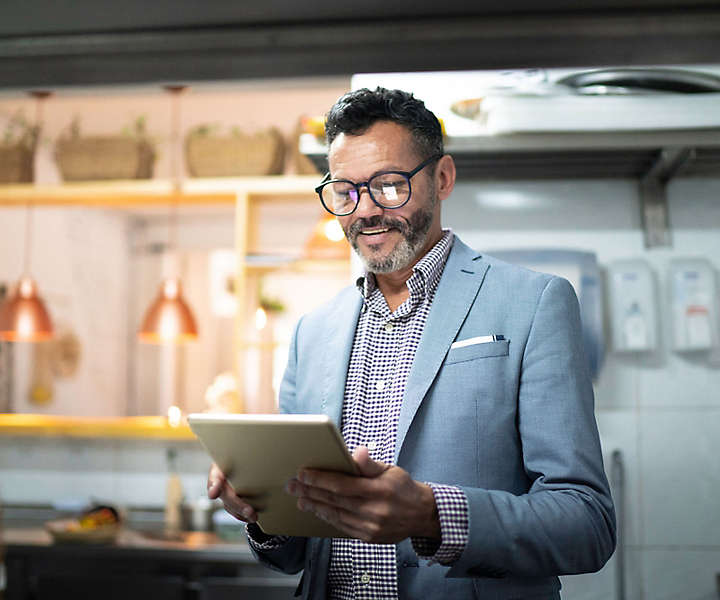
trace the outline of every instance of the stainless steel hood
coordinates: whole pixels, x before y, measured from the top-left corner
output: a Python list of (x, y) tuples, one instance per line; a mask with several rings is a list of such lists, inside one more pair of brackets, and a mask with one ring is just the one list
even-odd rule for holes
[[(645, 176), (669, 153), (683, 155), (682, 163), (676, 166), (673, 176), (720, 176), (720, 127), (715, 129), (697, 129), (644, 132), (627, 132), (523, 133), (493, 136), (477, 136), (449, 137), (444, 148), (455, 160), (460, 180), (488, 179), (499, 180), (578, 178), (626, 178), (639, 179)], [(300, 150), (311, 158), (321, 172), (327, 171), (326, 145), (310, 134), (303, 134), (300, 139)]]

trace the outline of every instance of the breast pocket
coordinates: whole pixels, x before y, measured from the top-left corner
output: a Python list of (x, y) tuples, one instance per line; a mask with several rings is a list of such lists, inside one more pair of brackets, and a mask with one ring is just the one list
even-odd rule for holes
[(510, 340), (499, 340), (499, 341), (480, 343), (457, 348), (451, 348), (446, 357), (444, 365), (447, 365), (484, 358), (509, 356), (509, 344)]

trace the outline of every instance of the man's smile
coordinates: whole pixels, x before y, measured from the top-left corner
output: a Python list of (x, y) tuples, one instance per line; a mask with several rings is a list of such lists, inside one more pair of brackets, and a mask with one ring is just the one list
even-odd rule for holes
[(360, 231), (360, 234), (365, 235), (371, 235), (369, 236), (385, 233), (391, 230), (391, 228), (377, 228), (373, 229), (365, 229)]

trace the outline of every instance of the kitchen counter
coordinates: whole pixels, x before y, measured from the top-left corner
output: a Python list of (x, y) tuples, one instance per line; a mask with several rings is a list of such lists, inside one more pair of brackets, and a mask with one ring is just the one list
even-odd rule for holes
[(108, 544), (68, 543), (60, 544), (55, 543), (48, 532), (39, 526), (25, 528), (9, 528), (0, 533), (0, 541), (8, 548), (8, 552), (15, 552), (20, 549), (27, 553), (62, 549), (63, 554), (79, 557), (95, 555), (105, 553), (118, 557), (126, 554), (141, 555), (151, 558), (169, 556), (191, 560), (197, 558), (208, 560), (233, 563), (242, 562), (256, 562), (246, 542), (232, 543), (224, 541), (215, 534), (206, 532), (182, 532), (174, 536), (165, 536), (160, 532), (142, 532), (124, 528), (119, 534), (115, 542)]
[(160, 597), (164, 600), (223, 600), (261, 597), (265, 600), (291, 598), (299, 578), (277, 573), (257, 564), (246, 542), (224, 542), (214, 533), (184, 532), (169, 539), (160, 532), (142, 532), (124, 528), (112, 544), (57, 544), (42, 527), (6, 527), (0, 535), (0, 543), (4, 548), (7, 577), (6, 600), (57, 600), (101, 597), (105, 600), (126, 599), (141, 600)]

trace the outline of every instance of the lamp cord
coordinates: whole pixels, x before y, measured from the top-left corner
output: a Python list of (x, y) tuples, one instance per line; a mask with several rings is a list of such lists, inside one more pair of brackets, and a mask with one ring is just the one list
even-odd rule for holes
[(26, 205), (25, 224), (26, 225), (24, 250), (23, 271), (23, 277), (29, 277), (30, 273), (30, 257), (32, 246), (32, 220), (33, 216), (32, 205), (29, 200)]
[(182, 191), (181, 178), (179, 170), (180, 138), (181, 119), (180, 110), (180, 96), (185, 90), (187, 86), (167, 86), (166, 89), (172, 94), (171, 115), (171, 139), (170, 166), (172, 187), (171, 198), (170, 213), (168, 223), (168, 252), (175, 252), (177, 243), (178, 198)]
[[(26, 204), (25, 227), (25, 237), (23, 267), (23, 277), (30, 277), (30, 271), (32, 244), (32, 236), (33, 206), (31, 200), (28, 200)], [(36, 100), (35, 132), (34, 133), (36, 141), (38, 142), (43, 121), (44, 100), (50, 96), (50, 92), (44, 91), (36, 91), (30, 93)], [(33, 180), (34, 178), (34, 168), (33, 170)]]

